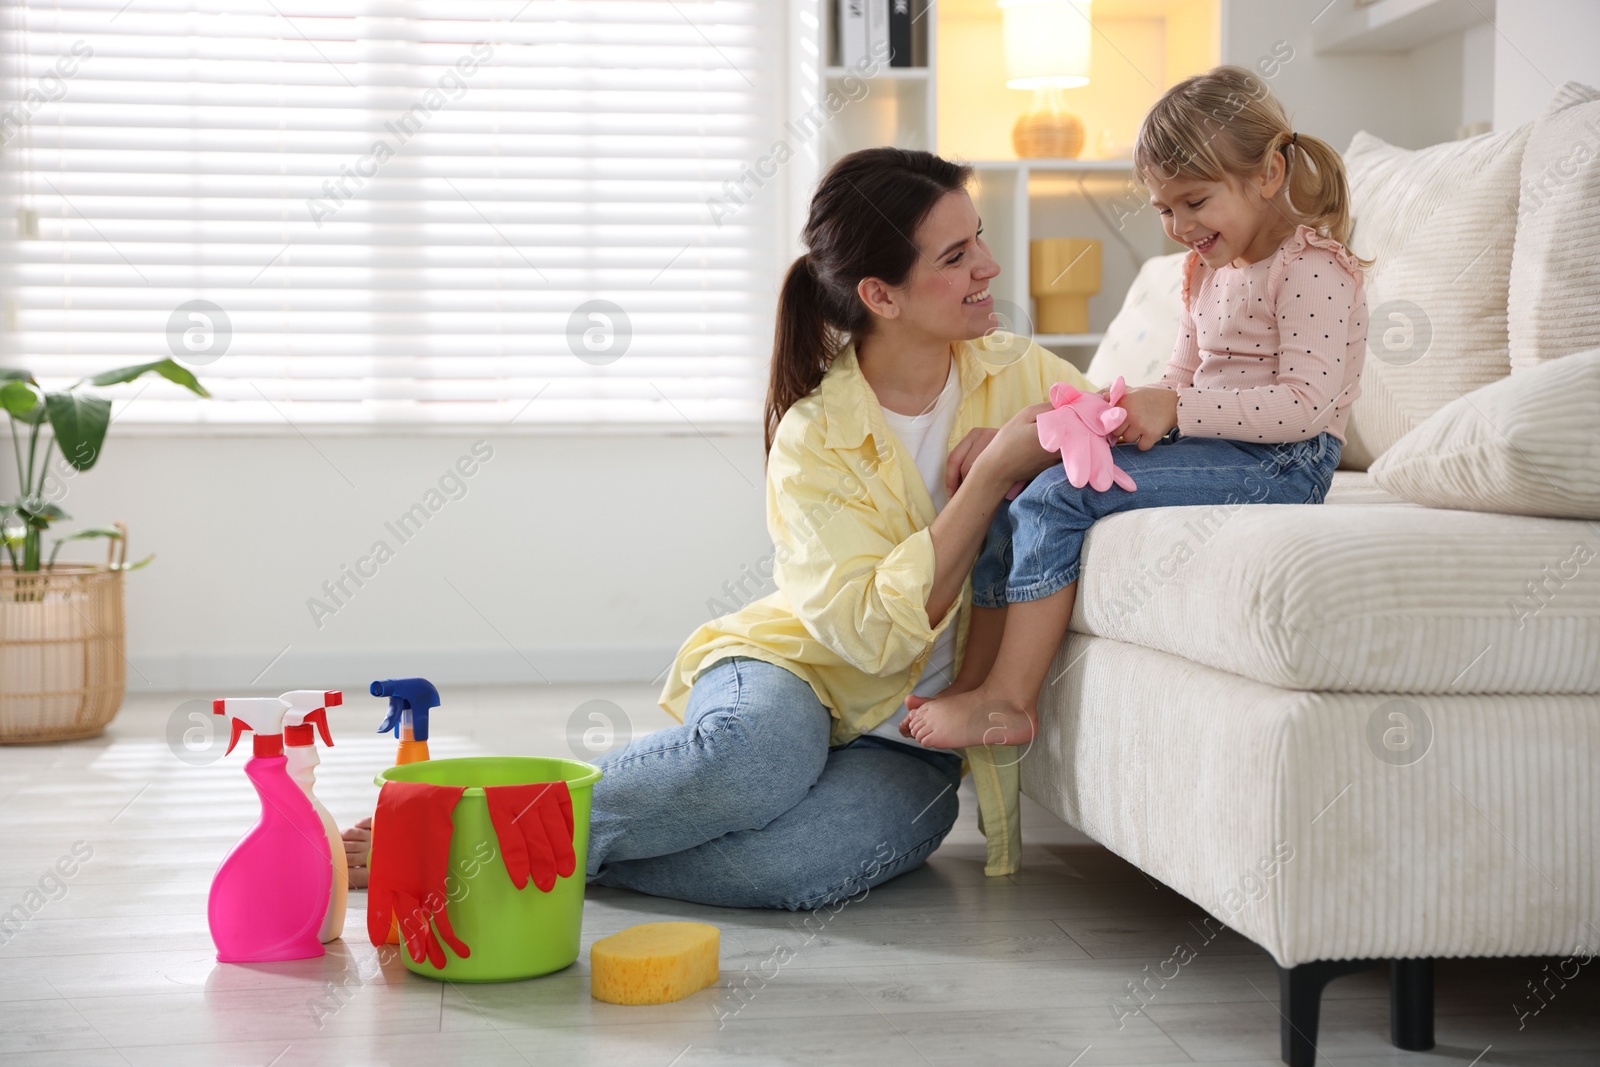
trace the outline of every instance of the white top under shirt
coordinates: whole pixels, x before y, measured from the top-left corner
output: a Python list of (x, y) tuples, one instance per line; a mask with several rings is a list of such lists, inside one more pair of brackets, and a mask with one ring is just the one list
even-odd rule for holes
[[(958, 376), (953, 358), (946, 385), (930, 409), (923, 414), (910, 416), (883, 409), (885, 420), (913, 458), (937, 512), (949, 502), (945, 486), (948, 441), (959, 407), (960, 393)], [(924, 670), (912, 690), (913, 695), (930, 696), (949, 686), (954, 679), (956, 626), (950, 625), (937, 637)], [(900, 734), (898, 727), (909, 710), (903, 705), (880, 725), (866, 733), (922, 749), (920, 742)]]

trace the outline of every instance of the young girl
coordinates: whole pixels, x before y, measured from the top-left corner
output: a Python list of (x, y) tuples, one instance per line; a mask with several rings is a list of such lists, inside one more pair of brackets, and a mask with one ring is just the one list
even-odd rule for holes
[(1100, 517), (1133, 508), (1234, 503), (1317, 503), (1323, 500), (1340, 453), (1349, 406), (1357, 396), (1368, 322), (1360, 262), (1345, 249), (1351, 225), (1345, 172), (1339, 154), (1321, 139), (1297, 133), (1261, 79), (1239, 67), (1221, 67), (1172, 87), (1143, 120), (1133, 165), (1171, 239), (1190, 248), (1184, 267), (1183, 312), (1175, 352), (1159, 384), (1129, 390), (1121, 403), (1128, 413), (1113, 458), (1136, 481), (1136, 490), (1073, 488), (1059, 463), (1042, 473), (996, 518), (973, 572), (973, 616), (964, 658), (954, 683), (932, 700), (912, 697), (900, 732), (932, 748), (1028, 743), (1035, 735), (1037, 698), (1072, 615), (1081, 546), (1088, 528)]

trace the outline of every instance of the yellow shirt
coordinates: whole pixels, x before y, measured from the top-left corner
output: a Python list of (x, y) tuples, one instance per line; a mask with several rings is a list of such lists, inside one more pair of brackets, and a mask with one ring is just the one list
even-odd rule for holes
[[(946, 617), (931, 625), (925, 609), (935, 576), (935, 556), (929, 526), (935, 518), (934, 505), (911, 457), (887, 425), (879, 402), (860, 369), (852, 346), (833, 361), (819, 388), (795, 404), (781, 419), (767, 463), (767, 521), (774, 551), (776, 592), (699, 627), (682, 646), (669, 673), (659, 704), (681, 723), (695, 676), (722, 659), (744, 655), (788, 669), (807, 682), (834, 717), (830, 746), (841, 746), (890, 717), (909, 695), (942, 631), (955, 623), (958, 661), (964, 649), (971, 602), (970, 575)], [(1027, 339), (997, 331), (982, 340), (952, 344), (962, 397), (946, 452), (976, 427), (998, 427), (1023, 407), (1047, 400), (1049, 386), (1058, 380), (1093, 389), (1075, 367)], [(1017, 749), (991, 746), (962, 751), (978, 792), (980, 826), (987, 840), (987, 875), (1005, 875), (1018, 869), (1020, 853)]]

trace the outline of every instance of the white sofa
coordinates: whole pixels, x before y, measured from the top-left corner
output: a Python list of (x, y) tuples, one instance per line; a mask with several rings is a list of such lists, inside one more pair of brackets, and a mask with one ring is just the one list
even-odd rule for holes
[[(1600, 97), (1569, 84), (1541, 119), (1519, 130), (1407, 153), (1360, 134), (1349, 150), (1358, 253), (1378, 259), (1367, 280), (1373, 335), (1343, 466), (1324, 505), (1146, 509), (1106, 518), (1088, 534), (1077, 608), (1041, 705), (1040, 734), (1019, 764), (1024, 793), (1264, 947), (1280, 967), (1285, 1062), (1313, 1063), (1321, 986), (1337, 975), (1391, 960), (1393, 1041), (1403, 1049), (1432, 1047), (1432, 958), (1569, 954), (1600, 942), (1600, 528), (1600, 350), (1600, 306)], [(1179, 255), (1147, 262), (1088, 373), (1100, 385), (1121, 373), (1134, 385), (1160, 376), (1175, 335)], [(1157, 992), (1146, 975), (1128, 1003)]]

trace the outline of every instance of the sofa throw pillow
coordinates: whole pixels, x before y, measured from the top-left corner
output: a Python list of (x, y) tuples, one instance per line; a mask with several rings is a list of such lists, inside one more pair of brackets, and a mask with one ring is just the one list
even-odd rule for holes
[(1182, 267), (1186, 252), (1149, 258), (1142, 266), (1129, 290), (1121, 308), (1110, 324), (1086, 372), (1087, 378), (1097, 386), (1106, 388), (1120, 374), (1129, 386), (1150, 384), (1160, 378), (1173, 354), (1181, 313)]
[(1544, 114), (1533, 123), (1521, 168), (1521, 188), (1509, 288), (1509, 337), (1511, 373), (1600, 344), (1600, 90), (1571, 81), (1562, 87)]
[(1544, 362), (1455, 399), (1382, 454), (1369, 473), (1382, 488), (1421, 504), (1442, 508), (1600, 520), (1600, 348)]
[(1521, 157), (1529, 132), (1526, 127), (1413, 150), (1394, 147), (1365, 132), (1357, 133), (1346, 154), (1355, 224), (1350, 246), (1362, 257), (1376, 259), (1366, 278), (1369, 316), (1368, 355), (1363, 368), (1360, 395), (1352, 406), (1341, 466), (1364, 469), (1396, 441), (1450, 401), (1508, 374), (1507, 289), (1515, 228)]

